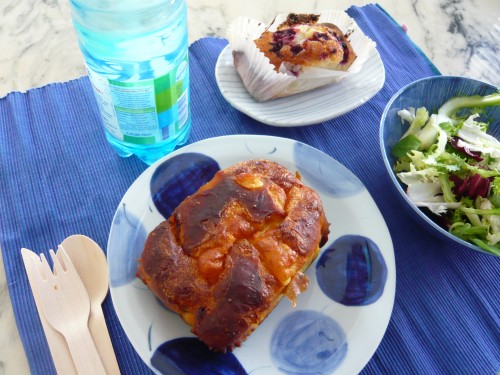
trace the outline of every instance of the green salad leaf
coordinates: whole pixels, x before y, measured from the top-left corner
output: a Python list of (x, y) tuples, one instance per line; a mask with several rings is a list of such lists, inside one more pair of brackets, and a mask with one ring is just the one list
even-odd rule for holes
[(416, 205), (430, 211), (436, 222), (438, 222), (452, 234), (464, 240), (475, 244), (487, 252), (500, 256), (500, 142), (494, 137), (487, 133), (491, 121), (480, 117), (486, 106), (500, 106), (500, 92), (485, 96), (466, 96), (449, 98), (435, 113), (430, 114), (425, 107), (402, 109), (398, 113), (403, 123), (410, 124), (391, 152), (397, 159), (393, 168), (398, 178), (406, 187), (407, 194)]

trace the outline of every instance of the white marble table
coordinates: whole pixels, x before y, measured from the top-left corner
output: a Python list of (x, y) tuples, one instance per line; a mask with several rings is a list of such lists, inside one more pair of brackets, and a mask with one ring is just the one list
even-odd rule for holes
[[(500, 87), (500, 0), (379, 0), (379, 4), (399, 23), (408, 29), (408, 35), (422, 50), (443, 74), (467, 76), (485, 81)], [(83, 76), (86, 72), (71, 24), (68, 0), (2, 0), (0, 6), (0, 99), (13, 91), (24, 91), (54, 82), (63, 82)], [(235, 0), (188, 0), (188, 23), (191, 42), (205, 36), (215, 36), (224, 37), (227, 25), (240, 14), (268, 22), (279, 12), (312, 12), (325, 9), (345, 9), (352, 5), (364, 5), (370, 1), (324, 0), (309, 1), (299, 0), (274, 1), (262, 0), (251, 1)], [(11, 375), (28, 374), (29, 370), (23, 348), (19, 338), (8, 293), (3, 264), (0, 260), (0, 353), (0, 375)]]

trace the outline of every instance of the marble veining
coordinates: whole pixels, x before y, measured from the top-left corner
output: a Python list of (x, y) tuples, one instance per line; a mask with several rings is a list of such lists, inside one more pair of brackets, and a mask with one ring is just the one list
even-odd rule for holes
[[(479, 79), (496, 85), (500, 85), (500, 66), (498, 62), (500, 55), (500, 3), (492, 1), (470, 0), (471, 1), (450, 0), (433, 3), (422, 1), (412, 1), (412, 7), (416, 16), (421, 22), (422, 43), (416, 42), (443, 73), (470, 77)], [(432, 19), (432, 23), (423, 21)]]
[(0, 375), (20, 375), (29, 374), (28, 366), (23, 346), (18, 333), (13, 311), (10, 302), (1, 252), (0, 250), (0, 333)]
[[(398, 22), (408, 28), (409, 36), (435, 64), (443, 74), (462, 75), (487, 81), (496, 85), (500, 85), (500, 68), (497, 62), (500, 55), (500, 3), (495, 0), (414, 0), (408, 3), (395, 0), (380, 0), (379, 4)], [(68, 2), (63, 0), (24, 0), (20, 2), (7, 0), (0, 3), (0, 44), (2, 51), (0, 58), (0, 98), (12, 91), (23, 91), (53, 82), (65, 81), (83, 76), (86, 72), (71, 21), (71, 14)], [(227, 27), (233, 19), (241, 14), (269, 23), (276, 13), (291, 11), (308, 12), (333, 8), (330, 0), (318, 0), (305, 2), (301, 0), (273, 1), (259, 0), (252, 2), (220, 0), (188, 0), (188, 22), (190, 43), (204, 36), (225, 37)], [(364, 5), (371, 1), (357, 1), (337, 0), (334, 5), (338, 9), (345, 9), (352, 5)]]
[[(399, 23), (408, 29), (408, 34), (443, 74), (466, 76), (486, 81), (495, 85), (500, 85), (500, 2), (496, 0), (413, 0), (409, 1), (389, 0), (379, 0), (379, 4)], [(0, 98), (13, 91), (24, 91), (54, 82), (63, 82), (83, 76), (86, 72), (71, 23), (69, 5), (66, 0), (5, 0), (0, 2)], [(207, 0), (188, 0), (188, 22), (190, 43), (204, 36), (224, 37), (229, 23), (239, 15), (246, 15), (269, 23), (276, 13), (292, 11), (303, 12), (335, 8), (345, 9), (352, 5), (364, 5), (371, 1), (323, 0), (306, 1), (302, 0), (251, 1)], [(0, 251), (0, 361), (0, 375), (25, 374), (29, 372), (22, 345), (18, 336), (8, 294)]]

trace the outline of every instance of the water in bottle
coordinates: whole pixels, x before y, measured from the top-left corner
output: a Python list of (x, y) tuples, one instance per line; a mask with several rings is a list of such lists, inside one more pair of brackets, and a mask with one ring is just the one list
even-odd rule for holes
[(185, 0), (70, 0), (73, 22), (103, 123), (107, 139), (118, 155), (126, 157), (134, 154), (146, 163), (151, 164), (187, 141), (191, 128), (189, 80), (187, 18), (187, 8)]

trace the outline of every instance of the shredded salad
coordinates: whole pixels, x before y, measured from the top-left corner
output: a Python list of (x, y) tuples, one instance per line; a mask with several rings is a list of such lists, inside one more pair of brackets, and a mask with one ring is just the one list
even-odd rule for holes
[(393, 148), (391, 153), (397, 158), (394, 168), (396, 175), (405, 186), (407, 195), (416, 205), (424, 210), (439, 225), (454, 235), (477, 246), (488, 252), (500, 257), (500, 142), (494, 137), (488, 134), (488, 127), (494, 122), (500, 119), (489, 119), (484, 115), (486, 106), (500, 106), (500, 91), (486, 96), (470, 96), (454, 97), (445, 102), (436, 113), (429, 114), (429, 110), (423, 107), (402, 109), (398, 113), (403, 123), (410, 126)]

